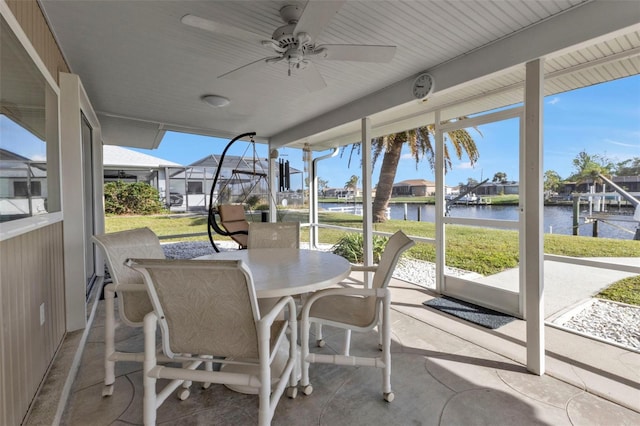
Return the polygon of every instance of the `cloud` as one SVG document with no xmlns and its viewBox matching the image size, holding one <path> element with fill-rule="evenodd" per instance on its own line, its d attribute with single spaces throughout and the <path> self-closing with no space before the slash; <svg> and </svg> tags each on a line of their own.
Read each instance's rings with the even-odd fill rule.
<svg viewBox="0 0 640 426">
<path fill-rule="evenodd" d="M 605 139 L 604 142 L 615 145 L 619 146 L 635 148 L 638 147 L 640 147 L 640 145 L 637 144 L 620 142 L 609 139 Z"/>
<path fill-rule="evenodd" d="M 474 169 L 475 167 L 469 162 L 464 162 L 454 166 L 455 169 Z"/>
<path fill-rule="evenodd" d="M 31 157 L 32 162 L 33 161 L 46 161 L 46 155 L 38 154 L 36 154 Z"/>
<path fill-rule="evenodd" d="M 560 102 L 560 98 L 558 97 L 553 97 L 552 99 L 548 101 L 549 104 L 554 105 Z"/>
<path fill-rule="evenodd" d="M 410 154 L 412 153 L 406 153 L 401 155 L 401 160 L 414 160 L 414 157 Z"/>
</svg>

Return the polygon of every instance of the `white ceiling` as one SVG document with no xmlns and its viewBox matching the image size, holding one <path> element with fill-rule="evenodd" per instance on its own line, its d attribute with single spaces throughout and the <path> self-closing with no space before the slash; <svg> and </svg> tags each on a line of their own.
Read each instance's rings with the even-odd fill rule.
<svg viewBox="0 0 640 426">
<path fill-rule="evenodd" d="M 545 70 L 551 79 L 545 87 L 548 94 L 640 73 L 640 9 L 635 2 L 594 2 L 577 0 L 443 1 L 346 1 L 316 39 L 316 44 L 366 44 L 398 46 L 393 61 L 384 64 L 344 61 L 325 61 L 316 64 L 328 87 L 310 93 L 297 76 L 288 77 L 285 64 L 274 64 L 238 80 L 220 79 L 216 76 L 274 53 L 257 42 L 216 34 L 182 24 L 180 20 L 186 13 L 221 22 L 269 38 L 274 29 L 282 24 L 278 11 L 291 1 L 83 1 L 39 0 L 72 71 L 79 75 L 102 124 L 105 143 L 150 148 L 157 146 L 165 129 L 229 137 L 255 130 L 260 140 L 270 140 L 274 146 L 312 144 L 318 149 L 359 140 L 357 119 L 370 115 L 376 130 L 398 130 L 423 124 L 434 107 L 464 101 L 464 106 L 449 109 L 454 117 L 520 101 L 525 61 L 546 56 Z M 426 69 L 434 75 L 436 90 L 428 102 L 412 101 L 409 86 L 415 76 Z M 200 101 L 202 95 L 214 93 L 231 99 L 231 106 L 216 109 Z M 492 96 L 480 100 L 477 96 L 488 93 Z"/>
</svg>

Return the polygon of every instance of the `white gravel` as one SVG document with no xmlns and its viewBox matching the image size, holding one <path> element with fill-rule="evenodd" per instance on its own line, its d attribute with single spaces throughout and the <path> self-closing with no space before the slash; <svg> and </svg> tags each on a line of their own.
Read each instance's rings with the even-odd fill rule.
<svg viewBox="0 0 640 426">
<path fill-rule="evenodd" d="M 585 304 L 584 308 L 560 324 L 564 327 L 584 333 L 606 340 L 612 341 L 629 348 L 640 350 L 640 307 L 622 304 L 599 299 L 592 299 L 591 303 Z"/>
<path fill-rule="evenodd" d="M 587 304 L 570 318 L 564 318 L 561 326 L 599 338 L 611 341 L 634 350 L 640 350 L 640 307 L 615 303 L 598 299 L 594 299 L 591 304 Z M 435 288 L 435 264 L 414 259 L 402 258 L 393 274 L 395 278 L 410 282 L 423 287 L 433 289 Z M 209 242 L 182 242 L 162 244 L 167 258 L 190 258 L 215 253 Z M 215 242 L 221 251 L 234 250 L 239 247 L 236 243 L 228 241 Z M 447 267 L 447 274 L 457 276 L 477 275 L 468 271 Z M 332 246 L 324 245 L 319 249 L 328 251 Z M 308 244 L 303 243 L 301 248 L 308 248 Z"/>
</svg>

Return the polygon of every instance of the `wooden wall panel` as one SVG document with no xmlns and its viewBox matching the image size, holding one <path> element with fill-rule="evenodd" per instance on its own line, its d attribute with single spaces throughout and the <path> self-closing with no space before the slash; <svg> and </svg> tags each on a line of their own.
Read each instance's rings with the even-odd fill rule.
<svg viewBox="0 0 640 426">
<path fill-rule="evenodd" d="M 0 242 L 0 424 L 16 425 L 21 423 L 54 356 L 65 335 L 63 253 L 63 226 L 61 222 Z M 45 307 L 45 323 L 40 326 L 40 306 L 43 302 Z"/>
<path fill-rule="evenodd" d="M 5 241 L 0 242 L 0 425 L 17 425 L 22 422 L 53 358 L 65 334 L 65 320 L 63 224 L 60 222 Z M 6 0 L 8 6 L 53 78 L 59 83 L 59 71 L 70 71 L 36 0 Z M 43 302 L 45 307 L 45 323 L 40 326 L 40 306 Z"/>
<path fill-rule="evenodd" d="M 57 83 L 59 83 L 59 71 L 70 73 L 70 70 L 48 25 L 39 5 L 36 0 L 7 0 L 6 2 L 45 65 Z"/>
</svg>

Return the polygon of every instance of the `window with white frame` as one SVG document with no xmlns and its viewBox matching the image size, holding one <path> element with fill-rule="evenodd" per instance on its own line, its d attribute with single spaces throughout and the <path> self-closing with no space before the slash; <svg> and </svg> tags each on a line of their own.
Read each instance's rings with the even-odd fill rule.
<svg viewBox="0 0 640 426">
<path fill-rule="evenodd" d="M 58 139 L 58 99 L 56 94 L 4 19 L 0 18 L 0 109 L 0 222 L 6 222 L 47 213 L 60 212 L 60 197 Z"/>
</svg>

